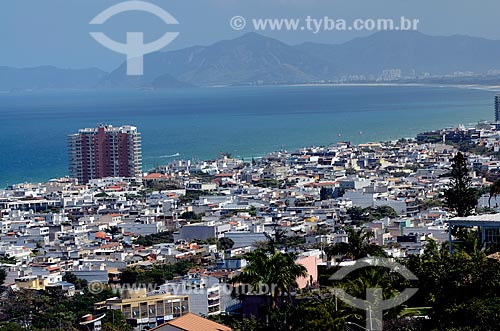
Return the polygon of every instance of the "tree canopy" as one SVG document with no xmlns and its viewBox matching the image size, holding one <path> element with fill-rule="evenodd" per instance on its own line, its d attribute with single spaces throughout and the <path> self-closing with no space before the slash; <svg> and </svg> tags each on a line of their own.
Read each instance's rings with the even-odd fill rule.
<svg viewBox="0 0 500 331">
<path fill-rule="evenodd" d="M 478 201 L 477 191 L 472 186 L 471 178 L 469 174 L 469 170 L 467 167 L 466 159 L 462 153 L 459 151 L 453 159 L 450 182 L 449 188 L 445 192 L 445 205 L 459 217 L 465 217 L 471 215 L 475 209 Z"/>
</svg>

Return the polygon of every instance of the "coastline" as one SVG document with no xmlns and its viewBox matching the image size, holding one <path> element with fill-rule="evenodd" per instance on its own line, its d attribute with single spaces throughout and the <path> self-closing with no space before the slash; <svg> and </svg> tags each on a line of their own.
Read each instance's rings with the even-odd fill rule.
<svg viewBox="0 0 500 331">
<path fill-rule="evenodd" d="M 314 86 L 323 87 L 422 87 L 445 88 L 472 89 L 478 90 L 491 91 L 500 91 L 500 85 L 490 85 L 468 84 L 440 84 L 418 83 L 347 83 L 343 84 L 337 83 L 325 83 L 313 84 L 310 83 L 306 84 L 294 84 L 276 85 L 276 86 L 299 87 L 316 87 Z"/>
<path fill-rule="evenodd" d="M 264 155 L 256 156 L 248 156 L 232 155 L 231 158 L 241 160 L 244 162 L 250 162 L 254 159 L 257 160 L 265 158 L 268 154 L 276 153 L 282 151 L 289 152 L 301 150 L 301 149 L 316 148 L 323 147 L 318 145 L 311 145 L 309 146 L 303 146 L 289 150 L 281 150 L 267 151 Z M 416 140 L 416 136 L 414 137 L 400 137 L 395 139 L 380 141 L 379 142 L 373 141 L 368 141 L 354 144 L 348 141 L 344 141 L 340 140 L 336 143 L 333 142 L 326 146 L 331 146 L 335 144 L 344 143 L 349 143 L 353 146 L 358 147 L 362 145 L 392 143 L 402 139 L 409 140 Z M 221 157 L 220 155 L 212 158 L 204 159 L 200 159 L 196 160 L 195 158 L 177 159 L 173 158 L 169 163 L 158 165 L 158 167 L 168 166 L 170 163 L 180 161 L 200 162 L 211 161 L 219 159 Z M 65 175 L 61 176 L 52 177 L 52 178 L 40 181 L 24 181 L 7 185 L 9 186 L 13 185 L 34 184 L 32 185 L 42 184 L 50 181 L 68 177 L 66 173 Z M 150 167 L 145 167 L 143 163 L 143 174 L 150 172 L 155 169 Z M 170 155 L 165 155 L 159 158 L 166 158 L 180 156 L 183 154 L 177 153 Z M 0 187 L 0 191 L 5 189 L 8 187 Z"/>
<path fill-rule="evenodd" d="M 38 106 L 39 100 L 21 97 L 8 99 L 3 106 L 8 116 L 3 123 L 6 136 L 16 140 L 16 145 L 9 145 L 4 137 L 5 148 L 1 151 L 14 156 L 0 163 L 0 187 L 27 182 L 42 182 L 67 175 L 65 139 L 66 135 L 81 127 L 90 126 L 111 120 L 111 124 L 136 124 L 143 133 L 143 171 L 180 159 L 195 161 L 215 159 L 222 152 L 230 152 L 235 158 L 248 160 L 282 149 L 291 151 L 310 146 L 327 145 L 342 141 L 349 141 L 355 145 L 372 141 L 392 141 L 405 137 L 416 137 L 417 133 L 464 124 L 468 125 L 491 118 L 490 103 L 493 92 L 472 92 L 486 88 L 473 85 L 452 87 L 465 90 L 452 89 L 445 91 L 451 86 L 441 86 L 421 84 L 386 84 L 369 85 L 388 89 L 383 91 L 356 89 L 367 84 L 323 84 L 333 89 L 315 89 L 319 84 L 305 85 L 312 87 L 294 89 L 263 87 L 258 92 L 249 88 L 229 89 L 219 92 L 190 92 L 201 101 L 190 102 L 184 107 L 187 96 L 137 94 L 137 99 L 132 95 L 127 98 L 138 101 L 130 105 L 115 101 L 121 94 L 112 93 L 113 100 L 105 94 L 99 95 L 89 103 L 87 95 L 72 95 L 61 98 L 52 95 L 46 98 L 42 108 Z M 17 125 L 22 122 L 33 134 L 28 136 L 20 134 Z M 394 86 L 409 87 L 404 97 Z M 152 105 L 151 114 L 142 114 L 141 110 Z M 415 86 L 430 87 L 431 91 L 421 90 Z M 14 149 L 24 151 L 16 157 Z M 206 106 L 215 111 L 200 111 Z M 371 98 L 368 104 L 362 98 Z M 351 87 L 351 91 L 340 89 Z M 295 102 L 299 98 L 305 102 Z M 52 110 L 46 113 L 45 108 Z"/>
</svg>

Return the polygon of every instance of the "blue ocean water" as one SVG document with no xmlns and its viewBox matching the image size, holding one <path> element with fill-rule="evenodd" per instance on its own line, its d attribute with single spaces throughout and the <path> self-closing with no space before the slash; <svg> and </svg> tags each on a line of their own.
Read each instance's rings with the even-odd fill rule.
<svg viewBox="0 0 500 331">
<path fill-rule="evenodd" d="M 66 136 L 84 127 L 92 127 L 102 123 L 118 126 L 128 124 L 137 126 L 142 133 L 144 165 L 145 169 L 177 159 L 209 159 L 217 156 L 222 152 L 230 152 L 233 156 L 244 157 L 260 156 L 283 147 L 288 150 L 311 145 L 325 145 L 341 141 L 351 141 L 355 143 L 411 137 L 422 131 L 493 119 L 493 97 L 496 91 L 442 87 L 408 86 L 282 86 L 278 87 L 236 87 L 185 89 L 162 91 L 88 91 L 13 93 L 0 94 L 0 187 L 26 181 L 41 181 L 67 174 Z"/>
</svg>

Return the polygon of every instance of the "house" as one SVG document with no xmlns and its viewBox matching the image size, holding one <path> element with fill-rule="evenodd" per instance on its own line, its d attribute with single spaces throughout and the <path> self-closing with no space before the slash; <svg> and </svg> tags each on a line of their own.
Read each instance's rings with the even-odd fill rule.
<svg viewBox="0 0 500 331">
<path fill-rule="evenodd" d="M 123 314 L 129 324 L 133 326 L 135 330 L 143 330 L 147 328 L 152 328 L 162 324 L 166 321 L 185 315 L 189 312 L 189 297 L 186 295 L 177 296 L 168 294 L 154 295 L 146 295 L 146 288 L 137 290 L 133 289 L 124 291 L 121 298 L 115 297 L 94 304 L 95 312 L 104 313 L 108 310 L 120 310 Z"/>
<path fill-rule="evenodd" d="M 231 331 L 231 328 L 225 326 L 194 314 L 188 312 L 188 314 L 168 322 L 151 330 L 158 331 Z"/>
</svg>

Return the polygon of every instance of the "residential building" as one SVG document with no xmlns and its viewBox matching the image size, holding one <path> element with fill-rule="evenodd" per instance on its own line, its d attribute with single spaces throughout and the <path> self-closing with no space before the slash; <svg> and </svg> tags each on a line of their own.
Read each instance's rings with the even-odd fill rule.
<svg viewBox="0 0 500 331">
<path fill-rule="evenodd" d="M 166 321 L 168 321 L 186 314 L 189 312 L 189 297 L 186 295 L 175 296 L 177 295 L 166 294 L 142 296 L 128 295 L 124 293 L 123 298 L 111 298 L 102 302 L 96 303 L 94 307 L 97 312 L 103 312 L 107 310 L 120 310 L 124 315 L 128 322 L 138 330 L 144 330 L 155 327 L 162 324 Z"/>
<path fill-rule="evenodd" d="M 79 133 L 68 135 L 69 158 L 69 173 L 71 178 L 77 178 L 80 184 L 86 184 L 92 179 L 111 177 L 115 177 L 140 178 L 142 173 L 141 135 L 134 126 L 124 126 L 116 128 L 109 125 L 92 128 L 79 129 Z"/>
<path fill-rule="evenodd" d="M 188 295 L 190 304 L 190 312 L 202 316 L 216 315 L 221 313 L 221 297 L 223 294 L 222 287 L 225 284 L 220 284 L 218 279 L 213 277 L 198 277 L 186 277 L 180 281 L 177 282 L 173 281 L 160 286 L 159 290 L 156 291 L 167 293 L 174 293 L 178 295 Z M 226 294 L 231 292 L 229 291 L 225 291 Z"/>
<path fill-rule="evenodd" d="M 495 96 L 495 120 L 496 122 L 500 122 L 500 94 Z"/>
</svg>

